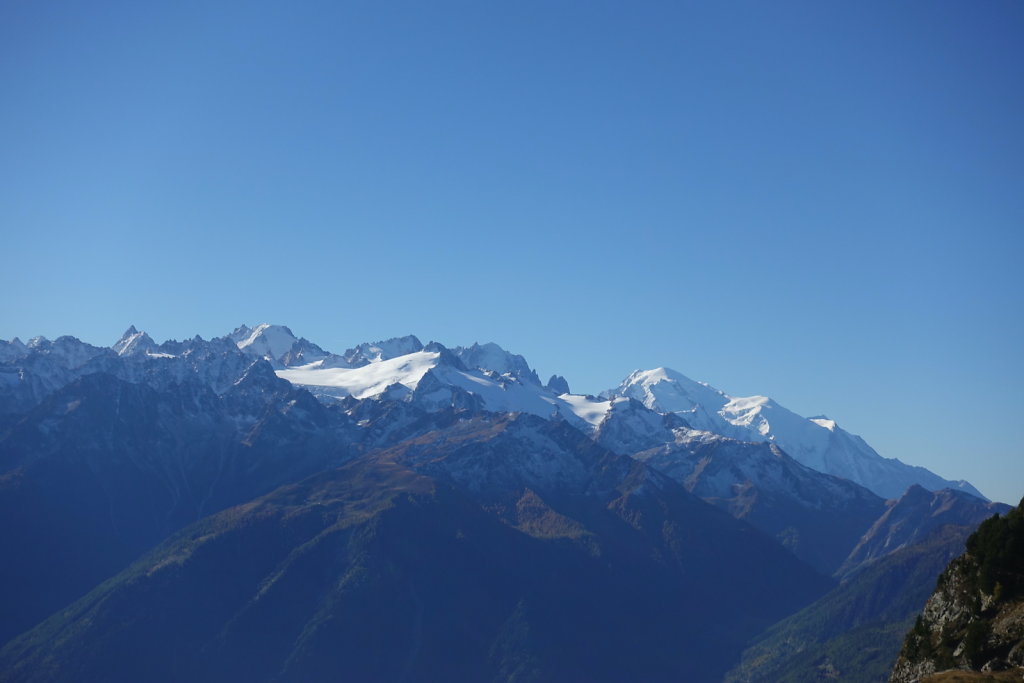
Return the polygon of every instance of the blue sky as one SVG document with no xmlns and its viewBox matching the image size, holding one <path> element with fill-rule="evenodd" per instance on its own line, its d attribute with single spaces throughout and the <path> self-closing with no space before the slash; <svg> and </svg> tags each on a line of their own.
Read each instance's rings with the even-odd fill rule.
<svg viewBox="0 0 1024 683">
<path fill-rule="evenodd" d="M 638 367 L 668 366 L 734 394 L 767 394 L 804 415 L 826 413 L 888 455 L 972 482 L 990 496 L 1015 503 L 1024 492 L 1024 86 L 1024 5 L 1017 1 L 624 3 L 54 2 L 11 1 L 0 6 L 0 224 L 4 238 L 0 338 L 69 334 L 108 345 L 132 322 L 158 339 L 221 335 L 242 322 L 277 321 L 330 349 L 410 332 L 451 345 L 491 340 L 526 356 L 543 376 L 558 371 L 579 391 L 600 392 Z"/>
</svg>

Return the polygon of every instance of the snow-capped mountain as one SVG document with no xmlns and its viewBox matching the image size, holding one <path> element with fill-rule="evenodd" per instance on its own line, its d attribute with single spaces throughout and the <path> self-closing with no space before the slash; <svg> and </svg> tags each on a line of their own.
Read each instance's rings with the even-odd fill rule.
<svg viewBox="0 0 1024 683">
<path fill-rule="evenodd" d="M 914 483 L 932 490 L 958 488 L 983 498 L 968 482 L 950 482 L 927 470 L 881 456 L 862 439 L 839 428 L 834 421 L 823 417 L 804 418 L 765 396 L 733 397 L 707 384 L 694 381 L 677 372 L 665 368 L 635 372 L 618 387 L 599 398 L 557 391 L 568 386 L 560 377 L 545 387 L 523 357 L 512 354 L 493 343 L 448 349 L 435 342 L 424 348 L 417 343 L 401 347 L 392 341 L 360 345 L 371 352 L 368 361 L 357 366 L 347 361 L 343 366 L 325 360 L 278 370 L 278 375 L 323 397 L 403 398 L 444 407 L 451 404 L 453 387 L 479 398 L 483 409 L 495 412 L 523 412 L 545 417 L 559 416 L 587 432 L 604 435 L 603 443 L 619 452 L 633 452 L 674 441 L 673 430 L 688 427 L 742 441 L 774 442 L 799 462 L 818 471 L 849 479 L 886 498 L 896 498 Z M 662 415 L 674 414 L 683 421 L 666 427 Z M 629 400 L 639 403 L 628 420 L 623 418 Z M 392 355 L 402 350 L 420 347 L 403 355 Z M 350 350 L 343 358 L 355 358 Z"/>
<path fill-rule="evenodd" d="M 276 370 L 278 376 L 306 389 L 326 402 L 348 399 L 410 402 L 427 411 L 443 410 L 455 405 L 473 405 L 480 409 L 497 413 L 525 413 L 549 419 L 559 419 L 596 438 L 605 446 L 621 454 L 628 454 L 674 439 L 673 429 L 685 428 L 685 422 L 675 416 L 659 414 L 628 398 L 601 399 L 590 396 L 558 393 L 557 387 L 544 386 L 522 356 L 512 354 L 493 343 L 451 350 L 434 341 L 419 350 L 389 358 L 379 356 L 376 360 L 354 367 L 338 367 L 327 360 Z M 386 341 L 362 346 L 373 349 L 386 348 Z"/>
<path fill-rule="evenodd" d="M 435 341 L 425 346 L 413 335 L 357 345 L 338 355 L 294 334 L 287 326 L 266 324 L 239 327 L 225 337 L 158 343 L 132 325 L 111 348 L 94 347 L 67 336 L 60 339 L 0 342 L 0 413 L 14 414 L 37 404 L 48 394 L 85 374 L 104 371 L 125 381 L 146 383 L 158 389 L 177 382 L 202 381 L 220 395 L 247 373 L 269 373 L 305 389 L 327 403 L 365 401 L 406 402 L 429 412 L 459 407 L 492 412 L 516 412 L 565 421 L 618 453 L 629 454 L 676 442 L 694 430 L 737 440 L 774 443 L 797 461 L 818 471 L 849 479 L 886 498 L 897 498 L 913 483 L 931 490 L 954 488 L 982 497 L 968 482 L 949 482 L 925 469 L 882 457 L 864 441 L 825 417 L 803 418 L 765 396 L 735 397 L 666 368 L 634 372 L 616 388 L 598 397 L 568 393 L 568 382 L 556 375 L 544 386 L 525 359 L 491 343 L 449 349 Z"/>
<path fill-rule="evenodd" d="M 845 478 L 860 484 L 886 498 L 897 498 L 911 485 L 918 484 L 929 490 L 948 488 L 960 489 L 978 497 L 985 497 L 966 481 L 948 481 L 923 468 L 908 465 L 896 459 L 882 457 L 861 438 L 842 429 L 834 421 L 824 417 L 804 418 L 765 396 L 733 397 L 705 383 L 695 381 L 667 367 L 652 370 L 635 371 L 616 388 L 603 394 L 610 397 L 623 396 L 636 399 L 652 410 L 663 413 L 672 412 L 683 417 L 693 428 L 746 441 L 765 441 L 775 443 L 799 462 L 819 471 Z"/>
<path fill-rule="evenodd" d="M 361 367 L 372 363 L 389 360 L 412 353 L 418 352 L 423 349 L 423 345 L 417 337 L 413 335 L 402 336 L 371 343 L 363 343 L 346 351 L 342 356 L 345 364 L 339 367 Z"/>
<path fill-rule="evenodd" d="M 600 423 L 611 402 L 579 396 L 558 395 L 531 379 L 523 380 L 511 373 L 499 374 L 496 370 L 466 367 L 456 354 L 437 343 L 431 343 L 421 350 L 390 358 L 377 360 L 358 367 L 326 367 L 320 362 L 277 370 L 278 376 L 306 389 L 324 399 L 352 397 L 356 399 L 409 400 L 425 407 L 443 408 L 452 404 L 453 392 L 465 392 L 479 399 L 483 409 L 493 412 L 514 412 L 531 414 L 547 418 L 560 415 L 581 429 L 591 431 Z M 537 377 L 531 369 L 527 377 Z"/>
<path fill-rule="evenodd" d="M 943 482 L 925 470 L 886 460 L 827 418 L 803 418 L 765 397 L 736 398 L 666 369 L 635 373 L 618 389 L 598 397 L 570 393 L 568 381 L 556 375 L 544 385 L 525 359 L 492 343 L 450 348 L 410 336 L 356 345 L 342 354 L 332 353 L 278 325 L 263 324 L 213 339 L 158 342 L 132 326 L 108 349 L 70 338 L 0 341 L 0 511 L 10 521 L 0 536 L 0 549 L 12 550 L 0 603 L 10 607 L 0 629 L 0 642 L 21 632 L 128 565 L 153 544 L 205 514 L 252 499 L 280 486 L 277 503 L 300 506 L 314 521 L 335 524 L 310 493 L 338 496 L 338 504 L 360 519 L 370 510 L 402 541 L 427 538 L 424 552 L 410 558 L 417 568 L 384 594 L 397 595 L 416 620 L 419 582 L 424 559 L 443 558 L 434 576 L 463 596 L 465 579 L 502 562 L 450 561 L 451 553 L 436 554 L 437 539 L 446 539 L 457 556 L 468 540 L 492 542 L 465 525 L 467 504 L 561 552 L 576 543 L 583 554 L 563 568 L 575 586 L 581 566 L 592 561 L 602 574 L 614 553 L 628 561 L 600 588 L 574 602 L 586 613 L 632 586 L 656 608 L 665 604 L 662 590 L 649 590 L 649 577 L 678 561 L 686 581 L 671 577 L 662 587 L 696 587 L 692 597 L 713 596 L 701 628 L 721 617 L 721 599 L 766 570 L 781 572 L 784 586 L 800 588 L 840 568 L 882 565 L 895 550 L 927 542 L 919 532 L 934 524 L 975 523 L 960 508 L 987 510 L 984 502 L 965 493 L 922 494 L 919 488 L 890 503 L 849 479 L 872 477 L 896 489 L 908 479 Z M 441 536 L 423 535 L 423 507 L 406 496 L 413 482 L 463 501 L 438 517 L 446 530 Z M 321 539 L 348 537 L 339 526 L 325 536 L 286 515 L 278 536 L 250 540 L 263 550 L 305 528 Z M 692 572 L 722 547 L 730 529 L 738 534 L 732 551 L 701 574 Z M 777 596 L 770 586 L 736 602 L 743 610 Z M 377 502 L 386 481 L 410 516 Z M 246 567 L 258 554 L 229 546 L 232 560 Z M 503 539 L 492 545 L 505 560 L 535 555 L 511 552 Z M 369 506 L 353 505 L 352 486 L 366 491 Z M 670 612 L 691 620 L 689 598 Z M 420 502 L 435 505 L 456 500 L 429 494 Z M 492 623 L 506 643 L 505 614 Z M 183 542 L 209 538 L 202 525 Z M 847 479 L 818 471 L 842 466 Z M 314 552 L 312 567 L 334 566 Z M 453 565 L 472 571 L 448 579 Z M 316 550 L 303 540 L 294 552 Z M 908 508 L 916 497 L 933 503 Z M 300 598 L 310 573 L 302 570 Z M 622 614 L 637 613 L 629 599 Z M 333 559 L 338 549 L 320 546 Z M 266 571 L 284 566 L 278 557 Z"/>
<path fill-rule="evenodd" d="M 24 412 L 41 402 L 45 397 L 78 378 L 93 361 L 103 357 L 116 357 L 115 353 L 109 349 L 86 344 L 73 337 L 63 336 L 53 341 L 37 336 L 24 345 L 17 338 L 9 342 L 0 342 L 0 414 L 6 413 L 13 414 Z"/>
<path fill-rule="evenodd" d="M 423 346 L 419 339 L 412 335 L 375 342 L 360 344 L 340 354 L 330 353 L 306 339 L 298 337 L 286 326 L 264 323 L 251 328 L 243 324 L 227 335 L 244 354 L 268 360 L 276 369 L 297 368 L 316 363 L 318 368 L 357 368 L 421 351 Z"/>
<path fill-rule="evenodd" d="M 927 470 L 883 457 L 858 436 L 848 433 L 827 417 L 804 418 L 765 396 L 735 397 L 667 368 L 635 372 L 618 387 L 599 398 L 559 391 L 569 385 L 557 376 L 545 387 L 524 358 L 491 343 L 448 349 L 435 342 L 425 347 L 413 336 L 355 346 L 340 357 L 320 350 L 324 357 L 305 364 L 278 364 L 278 376 L 305 387 L 322 398 L 379 398 L 412 400 L 439 408 L 453 404 L 452 389 L 473 395 L 483 409 L 495 412 L 522 412 L 550 418 L 556 416 L 593 435 L 604 433 L 603 443 L 619 452 L 632 452 L 675 440 L 673 430 L 687 427 L 743 441 L 764 441 L 777 444 L 797 461 L 818 471 L 849 479 L 886 498 L 896 498 L 915 483 L 931 490 L 954 488 L 985 498 L 966 481 L 950 482 Z M 261 325 L 257 327 L 287 331 L 276 350 L 301 343 L 286 327 Z M 665 426 L 660 416 L 673 413 L 685 422 Z M 628 400 L 638 401 L 646 410 L 630 409 L 630 419 L 624 419 Z M 254 331 L 238 345 L 244 349 L 255 335 Z"/>
<path fill-rule="evenodd" d="M 491 371 L 501 375 L 508 375 L 516 378 L 526 383 L 540 385 L 540 380 L 536 373 L 528 364 L 523 356 L 509 353 L 493 342 L 482 344 L 475 343 L 469 347 L 457 347 L 452 351 L 463 363 L 467 368 Z"/>
<path fill-rule="evenodd" d="M 330 355 L 318 346 L 303 338 L 297 338 L 287 326 L 263 323 L 253 328 L 243 325 L 235 329 L 228 337 L 235 342 L 240 350 L 248 355 L 266 359 L 276 368 L 286 367 L 324 360 Z"/>
<path fill-rule="evenodd" d="M 612 408 L 616 403 L 634 403 L 634 414 L 638 409 L 647 415 L 629 422 L 644 433 L 654 424 L 659 425 L 659 439 L 652 442 L 650 437 L 630 436 L 621 409 L 615 413 L 617 439 L 608 438 L 605 445 L 623 453 L 632 451 L 624 442 L 632 439 L 645 448 L 673 436 L 662 425 L 664 417 L 627 398 L 610 400 L 558 391 L 569 386 L 562 378 L 556 377 L 545 387 L 523 356 L 509 353 L 493 342 L 449 349 L 436 342 L 423 346 L 415 336 L 361 344 L 340 355 L 323 352 L 323 358 L 303 364 L 291 363 L 280 351 L 301 342 L 285 327 L 261 325 L 244 334 L 233 334 L 241 351 L 274 361 L 277 375 L 327 401 L 346 399 L 404 400 L 429 410 L 441 410 L 461 401 L 456 395 L 471 396 L 481 409 L 493 412 L 525 413 L 547 418 L 563 419 L 587 433 L 594 434 L 613 413 Z M 277 341 L 276 348 L 255 341 L 272 329 Z"/>
<path fill-rule="evenodd" d="M 95 374 L 105 374 L 133 384 L 144 384 L 160 392 L 180 384 L 202 384 L 220 396 L 256 375 L 264 376 L 276 383 L 283 383 L 274 374 L 270 364 L 243 352 L 227 337 L 207 341 L 198 337 L 180 342 L 172 340 L 157 344 L 148 335 L 131 326 L 111 348 L 96 347 L 67 335 L 52 341 L 38 336 L 20 350 L 14 342 L 0 344 L 0 356 L 10 360 L 0 360 L 0 414 L 24 414 L 55 392 L 80 378 Z"/>
<path fill-rule="evenodd" d="M 134 355 L 141 353 L 145 354 L 153 351 L 158 346 L 146 332 L 139 332 L 133 324 L 112 347 L 115 352 L 120 356 Z"/>
</svg>

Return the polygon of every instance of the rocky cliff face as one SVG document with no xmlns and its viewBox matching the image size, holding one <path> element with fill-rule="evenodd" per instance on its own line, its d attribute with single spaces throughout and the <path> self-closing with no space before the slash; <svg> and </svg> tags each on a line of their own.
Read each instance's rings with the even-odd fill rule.
<svg viewBox="0 0 1024 683">
<path fill-rule="evenodd" d="M 952 562 L 939 578 L 937 587 L 904 642 L 903 648 L 890 679 L 891 683 L 908 683 L 933 680 L 952 680 L 952 671 L 965 672 L 956 676 L 968 676 L 972 673 L 986 674 L 989 681 L 997 675 L 1014 676 L 1008 680 L 1019 680 L 1024 674 L 1024 510 L 1020 506 L 1003 516 L 995 516 L 984 522 L 968 540 L 966 552 Z"/>
</svg>

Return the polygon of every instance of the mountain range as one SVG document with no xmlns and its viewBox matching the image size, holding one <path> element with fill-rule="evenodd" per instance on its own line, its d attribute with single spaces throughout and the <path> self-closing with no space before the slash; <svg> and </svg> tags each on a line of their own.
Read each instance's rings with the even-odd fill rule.
<svg viewBox="0 0 1024 683">
<path fill-rule="evenodd" d="M 132 327 L 108 349 L 70 338 L 0 341 L 0 543 L 5 559 L 0 565 L 0 680 L 326 680 L 343 671 L 360 680 L 720 680 L 758 634 L 800 611 L 836 603 L 835 591 L 884 592 L 890 566 L 932 556 L 936 534 L 966 533 L 1002 506 L 991 505 L 973 487 L 882 456 L 827 418 L 802 418 L 764 397 L 735 398 L 667 369 L 636 372 L 600 396 L 574 394 L 560 375 L 543 382 L 525 359 L 492 343 L 450 348 L 411 336 L 364 344 L 334 354 L 278 325 L 262 324 L 210 340 L 156 341 Z M 882 614 L 896 648 L 904 612 Z M 835 638 L 863 623 L 846 617 Z"/>
<path fill-rule="evenodd" d="M 982 498 L 981 493 L 966 481 L 948 481 L 921 467 L 882 457 L 862 439 L 843 430 L 834 421 L 824 417 L 803 418 L 765 396 L 733 397 L 705 383 L 694 381 L 666 367 L 632 373 L 619 386 L 596 397 L 572 394 L 541 382 L 522 356 L 510 354 L 493 343 L 448 349 L 434 342 L 424 347 L 415 335 L 356 346 L 340 356 L 326 352 L 306 339 L 296 337 L 287 327 L 263 324 L 251 329 L 243 325 L 230 335 L 243 352 L 271 361 L 278 375 L 323 397 L 376 398 L 389 391 L 389 398 L 416 390 L 424 380 L 442 394 L 454 386 L 478 396 L 486 409 L 497 412 L 525 412 L 547 417 L 557 414 L 584 430 L 598 430 L 614 405 L 633 398 L 658 415 L 676 414 L 690 430 L 708 432 L 737 440 L 774 443 L 795 460 L 815 470 L 852 480 L 885 498 L 899 497 L 913 483 L 930 490 L 955 487 Z M 429 400 L 421 390 L 417 400 Z"/>
</svg>

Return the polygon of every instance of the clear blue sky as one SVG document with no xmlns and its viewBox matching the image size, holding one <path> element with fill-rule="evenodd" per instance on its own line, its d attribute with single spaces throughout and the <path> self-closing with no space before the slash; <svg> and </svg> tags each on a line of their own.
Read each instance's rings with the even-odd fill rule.
<svg viewBox="0 0 1024 683">
<path fill-rule="evenodd" d="M 221 2 L 7 2 L 0 5 L 0 223 L 2 242 L 0 338 L 69 334 L 108 345 L 132 322 L 158 339 L 221 335 L 242 322 L 276 321 L 334 351 L 368 340 L 410 333 L 452 345 L 491 340 L 526 356 L 542 374 L 563 373 L 575 390 L 598 392 L 639 367 L 669 366 L 735 394 L 767 393 L 801 414 L 827 414 L 886 454 L 974 483 L 989 496 L 1016 503 L 1024 492 L 1024 8 L 1019 0 L 883 2 Z"/>
</svg>

